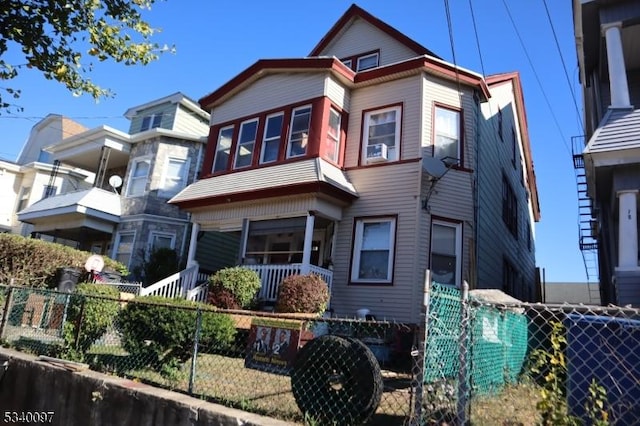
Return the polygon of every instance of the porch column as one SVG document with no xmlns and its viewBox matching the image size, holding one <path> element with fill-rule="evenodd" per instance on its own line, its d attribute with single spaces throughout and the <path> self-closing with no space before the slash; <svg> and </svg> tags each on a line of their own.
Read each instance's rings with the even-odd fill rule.
<svg viewBox="0 0 640 426">
<path fill-rule="evenodd" d="M 314 229 L 315 221 L 315 213 L 309 210 L 306 220 L 305 234 L 304 239 L 303 252 L 301 272 L 303 274 L 309 274 L 310 270 L 310 265 L 312 245 Z"/>
<path fill-rule="evenodd" d="M 187 268 L 197 263 L 195 260 L 195 258 L 197 243 L 198 234 L 200 230 L 200 225 L 197 223 L 192 223 L 192 227 L 190 240 L 187 259 Z"/>
<path fill-rule="evenodd" d="M 638 190 L 624 190 L 617 193 L 619 200 L 619 217 L 618 240 L 618 267 L 622 269 L 638 269 L 638 236 L 637 213 L 637 198 Z"/>
<path fill-rule="evenodd" d="M 621 37 L 621 21 L 614 23 L 606 24 L 601 27 L 606 39 L 607 58 L 610 84 L 611 102 L 611 107 L 630 107 L 630 101 L 628 84 Z"/>
</svg>

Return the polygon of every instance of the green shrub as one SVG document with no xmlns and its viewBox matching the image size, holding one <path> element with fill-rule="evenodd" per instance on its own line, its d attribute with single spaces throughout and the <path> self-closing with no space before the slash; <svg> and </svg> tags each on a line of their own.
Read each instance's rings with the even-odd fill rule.
<svg viewBox="0 0 640 426">
<path fill-rule="evenodd" d="M 194 307 L 207 308 L 208 305 L 181 299 L 172 299 L 156 296 L 138 297 L 127 304 L 118 317 L 118 322 L 122 336 L 122 343 L 124 347 L 141 365 L 160 371 L 163 365 L 174 365 L 178 362 L 185 362 L 192 355 L 196 325 L 197 313 Z M 203 310 L 202 315 L 201 332 L 199 342 L 201 351 L 227 347 L 233 342 L 236 331 L 234 323 L 230 316 L 224 314 Z"/>
<path fill-rule="evenodd" d="M 57 270 L 62 267 L 83 268 L 91 253 L 74 249 L 70 247 L 37 239 L 27 238 L 13 234 L 0 233 L 0 283 L 9 284 L 13 278 L 15 284 L 41 288 L 57 286 Z M 105 268 L 114 270 L 124 275 L 128 275 L 128 271 L 124 265 L 104 256 Z"/>
<path fill-rule="evenodd" d="M 285 313 L 314 313 L 321 314 L 326 310 L 329 299 L 329 293 L 327 284 L 317 275 L 312 274 L 310 275 L 291 275 L 285 278 L 279 287 L 278 297 L 275 308 L 276 312 Z"/>
<path fill-rule="evenodd" d="M 210 279 L 209 292 L 214 294 L 222 289 L 228 290 L 235 298 L 240 307 L 245 308 L 251 307 L 261 286 L 261 281 L 257 273 L 254 271 L 240 267 L 229 267 L 217 271 Z"/>
<path fill-rule="evenodd" d="M 118 315 L 119 309 L 119 291 L 112 286 L 88 283 L 81 283 L 76 288 L 75 292 L 69 296 L 69 303 L 67 307 L 67 315 L 63 330 L 64 344 L 63 352 L 69 357 L 82 360 L 95 341 L 102 337 Z M 60 298 L 68 297 L 61 294 Z M 101 296 L 99 298 L 89 296 Z M 115 300 L 104 299 L 110 298 Z"/>
</svg>

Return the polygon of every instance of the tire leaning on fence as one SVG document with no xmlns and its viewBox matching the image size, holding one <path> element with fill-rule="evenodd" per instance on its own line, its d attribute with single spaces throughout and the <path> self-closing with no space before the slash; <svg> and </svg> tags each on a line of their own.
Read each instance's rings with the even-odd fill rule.
<svg viewBox="0 0 640 426">
<path fill-rule="evenodd" d="M 368 347 L 358 340 L 329 335 L 325 335 L 312 340 L 300 350 L 294 363 L 291 378 L 292 391 L 298 406 L 305 416 L 321 423 L 357 425 L 366 422 L 375 412 L 381 400 L 383 385 L 380 367 L 374 355 Z"/>
</svg>

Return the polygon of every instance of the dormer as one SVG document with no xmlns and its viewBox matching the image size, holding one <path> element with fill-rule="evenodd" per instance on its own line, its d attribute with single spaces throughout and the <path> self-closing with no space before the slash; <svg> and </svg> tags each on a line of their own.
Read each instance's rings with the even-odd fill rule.
<svg viewBox="0 0 640 426">
<path fill-rule="evenodd" d="M 356 5 L 352 5 L 328 32 L 310 53 L 309 56 L 334 56 L 338 58 L 348 67 L 357 72 L 368 70 L 413 58 L 418 56 L 427 55 L 440 58 L 431 51 L 367 12 Z"/>
<path fill-rule="evenodd" d="M 208 130 L 208 126 L 209 114 L 200 109 L 198 104 L 181 93 L 179 92 L 129 109 L 124 114 L 131 122 L 129 130 L 130 135 L 151 130 L 157 128 L 169 130 L 180 131 L 186 133 L 190 133 L 195 131 L 206 134 Z"/>
</svg>

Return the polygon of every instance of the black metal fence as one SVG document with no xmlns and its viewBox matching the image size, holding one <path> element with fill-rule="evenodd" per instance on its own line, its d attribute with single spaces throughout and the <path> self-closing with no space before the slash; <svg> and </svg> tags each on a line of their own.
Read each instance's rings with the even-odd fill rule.
<svg viewBox="0 0 640 426">
<path fill-rule="evenodd" d="M 223 310 L 200 304 L 154 299 L 123 300 L 18 287 L 0 288 L 0 340 L 19 350 L 88 363 L 95 370 L 138 380 L 252 412 L 306 424 L 440 425 L 449 424 L 497 425 L 570 424 L 640 424 L 640 318 L 636 309 L 590 307 L 579 305 L 537 305 L 495 300 L 433 283 L 426 290 L 425 322 L 416 324 Z"/>
</svg>

